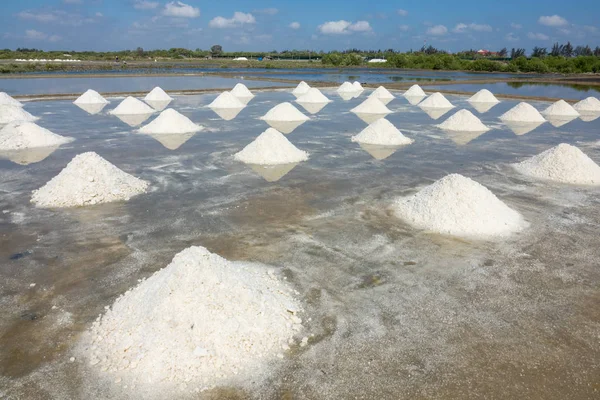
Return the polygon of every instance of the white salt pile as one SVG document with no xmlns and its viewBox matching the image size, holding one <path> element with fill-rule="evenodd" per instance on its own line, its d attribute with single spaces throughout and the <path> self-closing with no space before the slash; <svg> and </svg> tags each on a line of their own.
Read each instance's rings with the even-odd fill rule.
<svg viewBox="0 0 600 400">
<path fill-rule="evenodd" d="M 49 147 L 56 146 L 73 141 L 73 138 L 60 136 L 32 122 L 17 121 L 10 123 L 0 130 L 0 150 L 20 150 L 32 148 Z"/>
<path fill-rule="evenodd" d="M 546 121 L 542 115 L 534 107 L 527 103 L 521 102 L 516 106 L 511 109 L 499 117 L 501 121 L 526 122 L 537 122 L 541 123 Z"/>
<path fill-rule="evenodd" d="M 478 239 L 485 239 L 508 235 L 521 230 L 528 225 L 519 213 L 510 208 L 485 187 L 470 179 L 458 174 L 451 174 L 424 188 L 412 196 L 398 199 L 393 205 L 393 209 L 396 215 L 414 227 L 443 234 Z"/>
<path fill-rule="evenodd" d="M 284 102 L 274 107 L 270 110 L 262 117 L 260 119 L 268 123 L 270 126 L 283 133 L 290 133 L 309 119 L 309 118 L 301 112 L 289 102 Z"/>
<path fill-rule="evenodd" d="M 412 86 L 404 93 L 404 96 L 420 97 L 424 97 L 427 95 L 426 94 L 419 85 L 416 84 Z"/>
<path fill-rule="evenodd" d="M 576 147 L 564 143 L 545 151 L 540 154 L 513 165 L 516 170 L 524 175 L 539 179 L 571 184 L 592 185 L 596 186 L 600 185 L 600 167 L 584 153 Z"/>
<path fill-rule="evenodd" d="M 268 165 L 297 163 L 308 159 L 308 154 L 304 151 L 300 150 L 295 146 L 282 134 L 275 129 L 269 128 L 260 135 L 252 142 L 234 156 L 236 160 L 249 164 Z"/>
<path fill-rule="evenodd" d="M 356 81 L 352 83 L 352 84 L 356 91 L 361 92 L 364 90 L 364 89 L 360 82 Z"/>
<path fill-rule="evenodd" d="M 230 92 L 225 91 L 218 96 L 215 100 L 208 105 L 209 108 L 221 108 L 219 109 L 228 108 L 232 108 L 236 109 L 239 108 L 241 109 L 247 106 L 243 103 L 235 96 Z"/>
<path fill-rule="evenodd" d="M 247 104 L 251 99 L 255 97 L 253 93 L 243 84 L 239 83 L 234 86 L 230 93 L 239 99 L 245 104 Z"/>
<path fill-rule="evenodd" d="M 351 112 L 356 114 L 361 119 L 369 124 L 392 113 L 392 111 L 385 106 L 379 99 L 373 97 L 369 97 L 359 105 L 351 110 Z"/>
<path fill-rule="evenodd" d="M 371 93 L 369 97 L 374 97 L 380 100 L 383 104 L 387 105 L 390 102 L 395 99 L 395 96 L 388 90 L 383 86 L 379 86 L 378 88 Z"/>
<path fill-rule="evenodd" d="M 90 365 L 112 383 L 116 380 L 123 387 L 135 387 L 136 394 L 145 388 L 162 394 L 160 398 L 181 397 L 173 394 L 181 391 L 194 392 L 220 385 L 234 377 L 241 380 L 250 380 L 258 373 L 265 371 L 271 363 L 281 357 L 302 327 L 302 321 L 297 315 L 302 309 L 291 288 L 264 265 L 229 261 L 201 247 L 190 247 L 177 254 L 170 264 L 118 298 L 103 316 L 99 317 L 82 339 L 81 348 Z"/>
<path fill-rule="evenodd" d="M 431 95 L 421 102 L 419 103 L 419 107 L 424 108 L 438 108 L 447 109 L 456 107 L 449 101 L 448 101 L 444 95 L 438 92 Z"/>
<path fill-rule="evenodd" d="M 158 117 L 148 124 L 139 129 L 139 133 L 152 134 L 180 134 L 198 132 L 204 128 L 194 123 L 187 117 L 172 109 L 167 109 L 160 113 Z"/>
<path fill-rule="evenodd" d="M 168 95 L 163 89 L 159 87 L 156 87 L 146 95 L 144 99 L 146 101 L 170 101 L 174 99 Z"/>
<path fill-rule="evenodd" d="M 108 104 L 109 102 L 102 96 L 97 92 L 91 89 L 89 89 L 73 102 L 73 103 L 77 105 L 84 104 Z"/>
<path fill-rule="evenodd" d="M 354 93 L 357 91 L 355 87 L 354 87 L 352 83 L 345 81 L 337 90 L 338 93 Z"/>
<path fill-rule="evenodd" d="M 490 128 L 483 124 L 479 118 L 474 115 L 468 110 L 462 109 L 457 112 L 441 124 L 437 126 L 444 130 L 450 131 L 469 132 L 487 132 Z"/>
<path fill-rule="evenodd" d="M 16 100 L 5 92 L 0 92 L 0 105 L 8 105 L 16 107 L 22 107 L 23 105 L 22 103 L 17 100 Z"/>
<path fill-rule="evenodd" d="M 600 100 L 594 97 L 589 97 L 580 101 L 574 105 L 574 109 L 581 113 L 600 113 Z"/>
<path fill-rule="evenodd" d="M 31 201 L 40 207 L 49 207 L 47 208 L 81 206 L 127 200 L 134 196 L 145 192 L 148 187 L 148 183 L 124 172 L 104 159 L 94 152 L 88 152 L 75 156 L 60 173 L 41 188 L 33 192 Z"/>
<path fill-rule="evenodd" d="M 371 124 L 364 129 L 357 135 L 356 135 L 351 138 L 352 142 L 356 142 L 366 144 L 389 146 L 398 146 L 411 144 L 413 140 L 403 135 L 394 125 L 384 118 L 381 118 Z"/>
<path fill-rule="evenodd" d="M 575 118 L 579 116 L 579 113 L 568 103 L 563 100 L 559 100 L 544 110 L 541 114 L 551 117 L 570 117 Z"/>
<path fill-rule="evenodd" d="M 110 114 L 115 115 L 130 115 L 151 114 L 155 112 L 155 110 L 136 98 L 130 96 L 125 99 L 114 109 L 109 112 Z"/>
<path fill-rule="evenodd" d="M 318 88 L 312 88 L 307 91 L 307 93 L 299 97 L 296 102 L 300 104 L 305 103 L 318 103 L 316 104 L 324 103 L 328 103 L 332 101 L 325 96 Z"/>
<path fill-rule="evenodd" d="M 291 92 L 297 97 L 299 97 L 307 93 L 310 88 L 311 88 L 306 82 L 302 81 L 298 84 L 298 86 Z"/>
<path fill-rule="evenodd" d="M 35 121 L 39 119 L 23 109 L 22 107 L 18 106 L 4 105 L 0 105 L 0 124 L 7 124 L 11 122 L 20 121 L 25 121 L 30 122 Z"/>
<path fill-rule="evenodd" d="M 486 89 L 482 89 L 467 100 L 471 103 L 499 103 L 499 101 L 493 94 L 493 93 Z"/>
</svg>

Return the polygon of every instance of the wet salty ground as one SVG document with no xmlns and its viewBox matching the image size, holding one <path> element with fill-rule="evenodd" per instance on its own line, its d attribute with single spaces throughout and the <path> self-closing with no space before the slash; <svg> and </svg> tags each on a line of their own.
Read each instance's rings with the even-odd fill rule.
<svg viewBox="0 0 600 400">
<path fill-rule="evenodd" d="M 172 106 L 208 129 L 190 137 L 171 138 L 165 146 L 106 113 L 118 100 L 94 117 L 64 101 L 31 102 L 25 109 L 41 118 L 38 124 L 77 140 L 28 165 L 0 160 L 0 394 L 7 398 L 140 398 L 144 396 L 103 382 L 75 350 L 76 339 L 117 296 L 168 263 L 177 252 L 197 244 L 232 260 L 256 261 L 277 266 L 298 291 L 305 305 L 306 335 L 314 334 L 307 347 L 294 349 L 268 371 L 260 371 L 255 382 L 232 381 L 228 386 L 202 394 L 199 398 L 367 399 L 376 398 L 412 399 L 487 398 L 594 399 L 600 395 L 600 295 L 599 190 L 536 182 L 520 177 L 506 165 L 564 142 L 574 144 L 600 163 L 600 150 L 596 148 L 600 119 L 590 122 L 576 120 L 557 128 L 547 123 L 524 135 L 517 135 L 499 124 L 497 117 L 517 103 L 508 100 L 480 115 L 462 97 L 448 96 L 456 106 L 469 108 L 494 130 L 475 138 L 451 136 L 433 127 L 456 110 L 435 121 L 400 97 L 388 105 L 395 113 L 387 118 L 416 142 L 378 161 L 349 139 L 367 125 L 348 111 L 366 97 L 344 102 L 331 91 L 324 92 L 335 101 L 287 137 L 311 156 L 278 181 L 269 183 L 250 168 L 234 161 L 232 156 L 268 127 L 257 118 L 278 102 L 294 100 L 287 92 L 261 92 L 233 121 L 223 121 L 205 106 L 217 95 L 177 97 Z M 526 231 L 502 242 L 473 242 L 420 232 L 395 219 L 387 209 L 390 202 L 454 171 L 479 181 L 524 215 L 531 225 Z M 120 168 L 151 183 L 151 192 L 125 203 L 61 210 L 40 210 L 29 204 L 30 192 L 57 174 L 74 155 L 93 150 Z M 540 111 L 548 104 L 533 103 Z"/>
</svg>

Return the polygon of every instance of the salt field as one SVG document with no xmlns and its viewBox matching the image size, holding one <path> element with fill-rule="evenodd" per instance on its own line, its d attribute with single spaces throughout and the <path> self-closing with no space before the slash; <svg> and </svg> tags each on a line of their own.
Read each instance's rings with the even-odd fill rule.
<svg viewBox="0 0 600 400">
<path fill-rule="evenodd" d="M 464 96 L 443 94 L 453 107 L 435 118 L 396 89 L 385 106 L 371 95 L 373 87 L 343 99 L 334 86 L 318 89 L 331 102 L 312 113 L 297 103 L 290 84 L 243 80 L 254 96 L 222 117 L 208 105 L 240 80 L 202 76 L 202 88 L 220 90 L 200 95 L 175 95 L 168 91 L 188 88 L 185 77 L 0 80 L 0 89 L 10 94 L 70 93 L 150 90 L 159 85 L 173 98 L 164 112 L 155 112 L 135 127 L 110 114 L 126 97 L 105 96 L 109 103 L 90 114 L 68 100 L 22 101 L 23 110 L 38 118 L 34 124 L 69 139 L 55 146 L 0 152 L 0 398 L 15 399 L 494 399 L 498 398 L 593 399 L 600 395 L 600 269 L 598 176 L 600 116 L 587 113 L 556 126 L 541 119 L 532 127 L 502 123 L 500 117 L 523 101 L 506 99 L 484 110 Z M 98 177 L 90 164 L 71 169 L 78 185 L 61 182 L 62 191 L 103 184 L 104 172 L 120 169 L 132 192 L 69 198 L 69 204 L 89 204 L 78 208 L 32 204 L 32 192 L 44 187 L 78 155 L 104 159 Z M 294 118 L 264 118 L 275 106 L 288 102 Z M 423 210 L 418 205 L 397 209 L 425 196 L 430 206 Z M 540 113 L 554 102 L 526 101 Z M 271 126 L 285 128 L 285 137 L 272 129 L 257 143 L 253 141 Z M 216 104 L 234 104 L 228 93 Z M 571 169 L 581 180 L 553 168 Z M 491 85 L 475 85 L 473 93 L 485 87 L 498 94 Z M 274 150 L 289 151 L 289 158 Z"/>
</svg>

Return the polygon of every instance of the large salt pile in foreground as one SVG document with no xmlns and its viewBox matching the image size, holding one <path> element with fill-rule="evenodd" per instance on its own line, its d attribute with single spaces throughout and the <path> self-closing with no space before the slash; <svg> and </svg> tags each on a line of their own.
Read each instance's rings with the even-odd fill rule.
<svg viewBox="0 0 600 400">
<path fill-rule="evenodd" d="M 539 179 L 571 184 L 592 185 L 596 186 L 600 185 L 600 167 L 584 153 L 576 147 L 563 143 L 526 160 L 512 165 L 518 172 L 531 177 Z"/>
<path fill-rule="evenodd" d="M 128 115 L 151 114 L 155 112 L 155 110 L 136 98 L 130 96 L 125 99 L 114 109 L 109 112 L 110 114 L 115 115 Z"/>
<path fill-rule="evenodd" d="M 357 135 L 356 135 L 351 138 L 352 142 L 367 144 L 386 146 L 398 146 L 411 144 L 413 140 L 403 135 L 394 125 L 384 118 L 381 118 L 371 124 L 364 129 Z"/>
<path fill-rule="evenodd" d="M 237 83 L 231 91 L 231 94 L 238 98 L 239 100 L 245 104 L 247 104 L 251 99 L 255 97 L 253 93 L 243 84 L 241 83 Z"/>
<path fill-rule="evenodd" d="M 579 113 L 568 103 L 563 100 L 559 100 L 544 110 L 541 114 L 550 117 L 560 117 L 575 118 L 579 116 Z"/>
<path fill-rule="evenodd" d="M 499 103 L 499 101 L 493 94 L 493 93 L 486 89 L 482 89 L 476 93 L 471 97 L 468 100 L 468 102 L 473 103 Z"/>
<path fill-rule="evenodd" d="M 426 94 L 419 85 L 416 84 L 412 86 L 403 94 L 406 97 L 424 97 L 427 95 Z"/>
<path fill-rule="evenodd" d="M 392 113 L 392 111 L 385 106 L 379 99 L 373 97 L 369 97 L 359 105 L 350 111 L 355 114 L 364 121 L 369 124 Z"/>
<path fill-rule="evenodd" d="M 309 119 L 309 118 L 301 112 L 289 102 L 284 102 L 274 107 L 270 110 L 262 117 L 260 119 L 268 123 L 270 126 L 283 133 L 290 133 Z"/>
<path fill-rule="evenodd" d="M 148 124 L 139 129 L 139 133 L 152 134 L 178 134 L 198 132 L 204 128 L 194 123 L 187 117 L 172 109 L 166 109 L 158 117 Z"/>
<path fill-rule="evenodd" d="M 297 97 L 299 97 L 307 93 L 310 88 L 311 88 L 306 82 L 302 81 L 298 84 L 298 86 L 291 92 Z"/>
<path fill-rule="evenodd" d="M 8 105 L 16 107 L 22 107 L 23 105 L 22 103 L 17 100 L 16 100 L 6 93 L 4 92 L 0 92 L 0 105 Z"/>
<path fill-rule="evenodd" d="M 264 265 L 229 261 L 201 247 L 190 247 L 177 254 L 170 264 L 119 297 L 103 316 L 99 317 L 84 336 L 80 347 L 99 376 L 120 384 L 123 388 L 135 386 L 136 395 L 145 390 L 161 393 L 161 398 L 180 397 L 173 392 L 195 392 L 223 384 L 235 377 L 241 381 L 253 379 L 266 371 L 269 365 L 281 357 L 303 325 L 297 313 L 302 311 L 300 303 L 294 298 L 294 291 Z"/>
<path fill-rule="evenodd" d="M 594 97 L 589 97 L 580 101 L 573 106 L 575 110 L 581 113 L 600 113 L 600 100 Z"/>
<path fill-rule="evenodd" d="M 419 103 L 419 107 L 424 108 L 432 108 L 448 109 L 456 107 L 449 101 L 448 101 L 444 95 L 438 92 L 431 95 L 421 102 Z"/>
<path fill-rule="evenodd" d="M 519 213 L 507 206 L 485 187 L 470 179 L 458 174 L 451 174 L 424 188 L 412 196 L 398 199 L 393 205 L 394 212 L 397 216 L 416 228 L 423 229 L 443 234 L 478 239 L 487 239 L 504 236 L 521 230 L 528 225 Z"/>
<path fill-rule="evenodd" d="M 450 131 L 465 132 L 485 132 L 489 130 L 487 126 L 483 124 L 479 118 L 474 115 L 468 110 L 462 109 L 454 114 L 441 124 L 437 126 L 444 130 Z"/>
<path fill-rule="evenodd" d="M 19 106 L 4 105 L 0 105 L 0 124 L 7 124 L 11 122 L 20 121 L 24 121 L 31 122 L 40 119 L 32 115 Z"/>
<path fill-rule="evenodd" d="M 60 136 L 32 122 L 17 121 L 10 123 L 0 130 L 0 150 L 20 150 L 24 149 L 56 146 L 70 142 L 74 140 L 73 138 Z"/>
<path fill-rule="evenodd" d="M 73 102 L 73 103 L 77 105 L 82 104 L 108 104 L 109 102 L 102 96 L 97 92 L 91 89 L 89 89 Z"/>
<path fill-rule="evenodd" d="M 534 107 L 527 103 L 521 102 L 516 106 L 512 108 L 508 111 L 499 117 L 502 121 L 517 122 L 537 122 L 542 123 L 546 121 L 542 115 Z"/>
<path fill-rule="evenodd" d="M 387 105 L 390 102 L 395 99 L 395 96 L 388 90 L 383 86 L 379 86 L 376 90 L 371 93 L 369 97 L 374 97 L 380 100 L 383 104 Z"/>
<path fill-rule="evenodd" d="M 41 188 L 33 192 L 31 201 L 40 207 L 49 207 L 47 208 L 82 206 L 118 201 L 127 200 L 134 196 L 145 192 L 148 187 L 148 183 L 124 172 L 104 159 L 94 152 L 88 152 L 75 156 L 60 173 Z"/>
<path fill-rule="evenodd" d="M 243 150 L 235 154 L 234 158 L 239 161 L 249 164 L 268 165 L 297 163 L 308 159 L 308 154 L 304 151 L 300 150 L 295 146 L 282 134 L 275 129 L 269 128 L 255 139 L 252 143 L 248 144 Z"/>
</svg>

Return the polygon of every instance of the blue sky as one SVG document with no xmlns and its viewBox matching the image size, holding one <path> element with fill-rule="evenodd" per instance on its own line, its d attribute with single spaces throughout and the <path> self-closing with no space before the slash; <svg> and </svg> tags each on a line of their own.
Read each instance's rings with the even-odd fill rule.
<svg viewBox="0 0 600 400">
<path fill-rule="evenodd" d="M 191 0 L 174 1 L 164 0 L 0 0 L 0 48 L 32 47 L 50 50 L 96 50 L 100 51 L 130 49 L 140 46 L 146 49 L 180 47 L 206 49 L 215 44 L 221 44 L 225 51 L 260 51 L 294 49 L 326 50 L 355 48 L 408 50 L 419 48 L 425 43 L 451 51 L 473 48 L 499 49 L 503 47 L 524 47 L 529 50 L 534 46 L 550 47 L 554 41 L 600 46 L 600 0 L 578 0 L 574 3 L 555 0 L 508 0 L 493 2 L 480 0 L 430 1 L 287 0 L 223 1 Z"/>
</svg>

